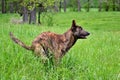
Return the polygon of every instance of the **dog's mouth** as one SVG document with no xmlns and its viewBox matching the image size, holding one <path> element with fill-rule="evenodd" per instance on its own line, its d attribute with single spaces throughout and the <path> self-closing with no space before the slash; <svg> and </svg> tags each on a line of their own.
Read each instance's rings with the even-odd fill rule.
<svg viewBox="0 0 120 80">
<path fill-rule="evenodd" d="M 80 36 L 81 39 L 87 39 L 87 36 Z"/>
<path fill-rule="evenodd" d="M 91 34 L 89 33 L 85 34 L 87 35 L 80 35 L 80 38 L 83 39 L 87 39 L 87 36 Z"/>
</svg>

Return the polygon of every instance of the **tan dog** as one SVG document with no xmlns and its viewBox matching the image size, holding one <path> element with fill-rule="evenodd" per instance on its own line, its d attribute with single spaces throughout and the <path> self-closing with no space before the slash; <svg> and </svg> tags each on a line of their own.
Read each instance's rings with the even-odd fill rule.
<svg viewBox="0 0 120 80">
<path fill-rule="evenodd" d="M 76 25 L 75 20 L 74 21 L 73 19 L 71 28 L 64 33 L 62 34 L 57 34 L 50 32 L 44 32 L 37 36 L 33 41 L 31 46 L 28 46 L 26 45 L 21 41 L 15 37 L 14 36 L 11 32 L 10 35 L 10 36 L 13 41 L 21 46 L 26 49 L 29 50 L 34 51 L 37 56 L 41 56 L 43 58 L 48 59 L 50 57 L 51 53 L 56 61 L 57 60 L 61 59 L 70 48 L 75 44 L 78 39 L 86 39 L 86 35 L 87 37 L 90 33 L 87 32 L 83 30 L 84 29 L 80 26 Z"/>
</svg>

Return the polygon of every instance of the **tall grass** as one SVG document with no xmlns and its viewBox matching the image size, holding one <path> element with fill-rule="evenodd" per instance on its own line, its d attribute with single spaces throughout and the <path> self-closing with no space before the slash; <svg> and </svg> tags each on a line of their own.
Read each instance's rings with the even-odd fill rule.
<svg viewBox="0 0 120 80">
<path fill-rule="evenodd" d="M 91 12 L 87 13 L 83 12 L 77 13 L 79 12 L 71 12 L 67 13 L 58 13 L 53 15 L 53 26 L 45 26 L 45 24 L 39 25 L 18 24 L 15 24 L 11 23 L 10 19 L 16 17 L 14 18 L 19 18 L 19 16 L 15 14 L 6 14 L 4 15 L 0 14 L 0 66 L 0 79 L 3 80 L 119 80 L 120 78 L 120 26 L 120 13 L 116 12 Z M 9 32 L 13 32 L 15 36 L 16 36 L 28 45 L 31 45 L 32 40 L 40 33 L 48 30 L 54 32 L 61 34 L 65 32 L 66 30 L 70 28 L 71 24 L 71 20 L 75 19 L 77 24 L 82 26 L 85 30 L 89 31 L 92 34 L 87 38 L 89 39 L 82 40 L 78 40 L 77 42 L 63 58 L 60 65 L 58 67 L 54 68 L 49 65 L 45 66 L 41 63 L 40 58 L 36 58 L 33 53 L 24 49 L 18 45 L 14 44 L 9 37 Z"/>
</svg>

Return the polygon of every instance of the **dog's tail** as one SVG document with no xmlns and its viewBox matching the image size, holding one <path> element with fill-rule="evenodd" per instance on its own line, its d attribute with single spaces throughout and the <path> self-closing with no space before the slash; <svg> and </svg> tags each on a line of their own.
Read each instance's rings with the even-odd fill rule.
<svg viewBox="0 0 120 80">
<path fill-rule="evenodd" d="M 16 43 L 23 47 L 24 48 L 28 50 L 32 50 L 31 46 L 28 46 L 26 45 L 21 41 L 17 38 L 10 32 L 9 34 L 11 39 Z"/>
</svg>

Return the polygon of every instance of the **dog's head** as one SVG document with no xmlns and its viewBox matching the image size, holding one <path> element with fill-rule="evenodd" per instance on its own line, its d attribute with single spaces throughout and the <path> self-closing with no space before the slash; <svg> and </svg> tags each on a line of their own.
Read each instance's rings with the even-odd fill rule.
<svg viewBox="0 0 120 80">
<path fill-rule="evenodd" d="M 86 39 L 86 36 L 90 35 L 90 33 L 86 31 L 80 26 L 76 25 L 75 20 L 73 20 L 72 23 L 71 29 L 73 33 L 74 36 L 78 39 Z"/>
</svg>

